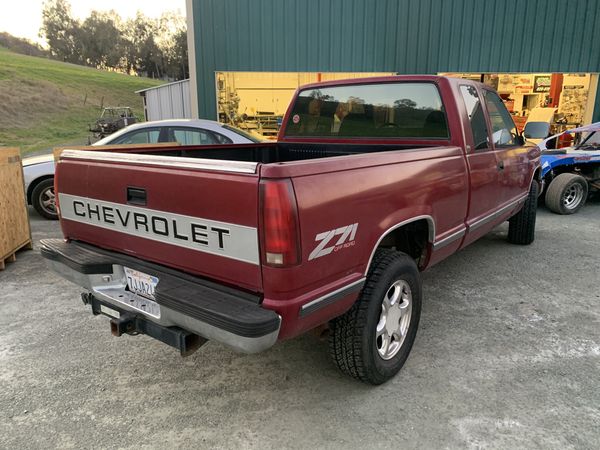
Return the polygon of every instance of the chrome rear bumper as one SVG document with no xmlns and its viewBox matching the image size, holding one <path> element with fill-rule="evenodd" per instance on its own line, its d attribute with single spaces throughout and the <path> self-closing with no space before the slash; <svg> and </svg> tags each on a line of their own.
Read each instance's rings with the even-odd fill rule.
<svg viewBox="0 0 600 450">
<path fill-rule="evenodd" d="M 140 316 L 163 327 L 178 327 L 210 340 L 214 340 L 243 353 L 254 353 L 269 349 L 277 340 L 281 323 L 281 317 L 274 312 L 263 308 L 248 295 L 242 292 L 238 294 L 227 287 L 221 290 L 185 274 L 180 278 L 170 270 L 149 263 L 137 264 L 134 258 L 98 249 L 88 245 L 54 239 L 41 241 L 42 253 L 51 268 L 64 278 L 82 287 L 103 303 L 111 305 L 117 310 Z M 128 291 L 123 265 L 157 276 L 160 280 L 156 289 L 156 301 L 149 300 Z"/>
</svg>

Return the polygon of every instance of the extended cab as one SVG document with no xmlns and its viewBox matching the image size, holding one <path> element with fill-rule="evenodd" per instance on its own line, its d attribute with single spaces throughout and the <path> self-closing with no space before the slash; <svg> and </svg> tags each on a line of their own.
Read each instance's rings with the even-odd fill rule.
<svg viewBox="0 0 600 450">
<path fill-rule="evenodd" d="M 277 142 L 211 147 L 192 146 L 113 152 L 64 151 L 57 166 L 56 187 L 64 240 L 42 240 L 42 253 L 56 271 L 87 290 L 81 297 L 94 313 L 110 316 L 113 335 L 145 333 L 179 349 L 186 356 L 209 338 L 244 352 L 256 352 L 328 323 L 331 355 L 342 371 L 365 382 L 380 384 L 396 374 L 407 358 L 416 335 L 422 300 L 420 273 L 509 219 L 509 242 L 529 245 L 534 239 L 537 194 L 540 174 L 538 147 L 525 146 L 499 96 L 488 87 L 471 81 L 433 76 L 396 76 L 321 83 L 299 88 L 287 112 Z"/>
</svg>

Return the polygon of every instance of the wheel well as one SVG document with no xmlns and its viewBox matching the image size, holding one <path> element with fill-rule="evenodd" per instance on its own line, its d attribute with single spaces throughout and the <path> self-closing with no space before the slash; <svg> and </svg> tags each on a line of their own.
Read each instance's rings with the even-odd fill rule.
<svg viewBox="0 0 600 450">
<path fill-rule="evenodd" d="M 48 179 L 52 179 L 55 177 L 52 175 L 44 175 L 32 181 L 28 187 L 27 194 L 27 200 L 28 204 L 32 204 L 32 195 L 33 191 L 35 188 L 39 183 Z"/>
<path fill-rule="evenodd" d="M 420 268 L 424 266 L 427 260 L 428 254 L 428 243 L 433 232 L 433 225 L 426 219 L 421 219 L 408 223 L 390 231 L 379 243 L 377 248 L 392 248 L 407 254 L 412 257 Z"/>
<path fill-rule="evenodd" d="M 579 164 L 571 165 L 566 165 L 558 166 L 547 172 L 544 178 L 546 183 L 550 183 L 555 177 L 563 173 L 573 173 L 578 175 L 587 176 L 595 176 L 596 171 L 600 169 L 600 165 L 596 164 L 588 164 L 577 165 Z"/>
</svg>

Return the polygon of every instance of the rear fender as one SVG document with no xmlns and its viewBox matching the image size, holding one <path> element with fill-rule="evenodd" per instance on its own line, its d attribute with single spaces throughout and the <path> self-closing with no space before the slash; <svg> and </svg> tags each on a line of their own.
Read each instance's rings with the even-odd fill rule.
<svg viewBox="0 0 600 450">
<path fill-rule="evenodd" d="M 427 254 L 424 259 L 424 263 L 420 264 L 425 266 L 429 259 L 431 248 L 435 238 L 435 221 L 431 214 L 420 214 L 411 216 L 407 216 L 405 210 L 394 214 L 381 222 L 379 228 L 380 234 L 374 241 L 370 255 L 364 273 L 367 275 L 369 268 L 377 250 L 386 237 L 395 231 L 405 226 L 418 221 L 425 220 L 428 225 L 427 239 L 429 244 L 426 250 Z"/>
</svg>

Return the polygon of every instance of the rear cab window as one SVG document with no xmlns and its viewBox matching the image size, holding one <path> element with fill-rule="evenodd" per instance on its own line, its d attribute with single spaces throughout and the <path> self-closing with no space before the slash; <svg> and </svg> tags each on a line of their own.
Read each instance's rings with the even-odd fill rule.
<svg viewBox="0 0 600 450">
<path fill-rule="evenodd" d="M 390 82 L 377 84 L 355 84 L 307 89 L 300 92 L 289 115 L 285 133 L 285 137 L 380 138 L 450 139 L 446 112 L 436 85 L 430 82 Z"/>
</svg>

